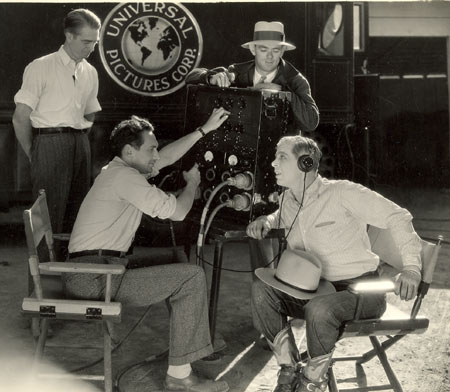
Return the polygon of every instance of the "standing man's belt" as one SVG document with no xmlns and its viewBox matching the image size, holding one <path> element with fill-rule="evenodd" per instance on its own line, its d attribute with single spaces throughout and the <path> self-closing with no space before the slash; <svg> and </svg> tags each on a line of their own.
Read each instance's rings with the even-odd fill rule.
<svg viewBox="0 0 450 392">
<path fill-rule="evenodd" d="M 56 127 L 38 128 L 34 128 L 33 126 L 33 134 L 36 135 L 54 134 L 73 133 L 86 133 L 88 130 L 88 128 L 82 129 L 78 129 L 70 127 Z"/>
<path fill-rule="evenodd" d="M 95 250 L 88 250 L 70 253 L 69 254 L 69 259 L 77 258 L 79 257 L 86 256 L 90 256 L 94 255 L 99 256 L 108 256 L 119 257 L 121 258 L 126 256 L 127 252 L 118 251 L 112 250 L 97 249 Z"/>
</svg>

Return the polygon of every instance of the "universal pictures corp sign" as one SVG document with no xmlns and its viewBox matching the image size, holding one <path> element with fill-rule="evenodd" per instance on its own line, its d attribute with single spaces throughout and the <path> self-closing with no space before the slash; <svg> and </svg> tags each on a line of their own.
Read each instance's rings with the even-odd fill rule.
<svg viewBox="0 0 450 392">
<path fill-rule="evenodd" d="M 199 64 L 202 55 L 203 41 L 200 29 L 193 15 L 182 4 L 168 3 L 145 3 L 137 2 L 119 4 L 108 14 L 103 25 L 99 45 L 99 50 L 104 67 L 115 82 L 127 90 L 144 96 L 161 96 L 169 94 L 184 86 L 186 75 Z"/>
</svg>

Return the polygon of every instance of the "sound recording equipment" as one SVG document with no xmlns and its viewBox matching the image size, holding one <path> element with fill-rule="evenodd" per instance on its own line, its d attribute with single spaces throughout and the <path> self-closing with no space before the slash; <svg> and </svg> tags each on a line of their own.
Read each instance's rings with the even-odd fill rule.
<svg viewBox="0 0 450 392">
<path fill-rule="evenodd" d="M 205 122 L 214 108 L 223 107 L 230 112 L 229 118 L 216 130 L 201 138 L 196 144 L 182 159 L 182 165 L 185 170 L 197 161 L 202 178 L 199 197 L 194 203 L 194 208 L 201 209 L 209 199 L 213 191 L 218 193 L 216 200 L 210 201 L 212 208 L 220 203 L 228 203 L 231 209 L 221 210 L 221 219 L 230 219 L 234 222 L 246 224 L 261 215 L 270 213 L 278 208 L 278 188 L 271 163 L 274 160 L 277 142 L 282 136 L 286 135 L 291 118 L 290 102 L 292 93 L 283 91 L 232 88 L 198 85 L 189 85 L 187 89 L 187 98 L 185 118 L 185 128 L 186 134 Z"/>
</svg>

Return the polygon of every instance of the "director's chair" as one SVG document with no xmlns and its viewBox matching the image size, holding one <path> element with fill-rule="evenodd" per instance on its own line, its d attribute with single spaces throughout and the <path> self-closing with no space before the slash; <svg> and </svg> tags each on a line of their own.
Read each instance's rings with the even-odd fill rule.
<svg viewBox="0 0 450 392">
<path fill-rule="evenodd" d="M 47 204 L 45 191 L 40 189 L 38 198 L 29 210 L 25 210 L 23 214 L 28 252 L 29 270 L 34 288 L 33 293 L 24 299 L 22 303 L 22 311 L 24 315 L 32 317 L 34 321 L 40 322 L 40 328 L 33 328 L 36 345 L 32 369 L 33 375 L 45 377 L 72 378 L 104 381 L 104 388 L 106 392 L 112 392 L 112 372 L 110 322 L 120 322 L 121 316 L 121 303 L 111 302 L 111 276 L 123 274 L 125 267 L 120 265 L 72 263 L 68 262 L 55 262 L 55 257 L 53 249 L 53 236 Z M 61 319 L 79 321 L 101 322 L 103 329 L 103 351 L 104 375 L 82 375 L 40 374 L 38 367 L 43 355 L 47 337 L 49 321 L 53 319 Z M 106 275 L 105 301 L 79 300 L 65 299 L 62 284 L 61 273 L 82 273 Z M 44 239 L 50 255 L 50 262 L 39 263 L 37 247 Z M 81 348 L 87 348 L 84 344 Z"/>
<path fill-rule="evenodd" d="M 355 361 L 359 366 L 377 356 L 387 376 L 389 384 L 373 386 L 367 386 L 350 389 L 338 390 L 337 381 L 332 366 L 329 370 L 329 381 L 328 385 L 330 392 L 390 390 L 397 392 L 403 392 L 402 387 L 389 362 L 386 351 L 397 342 L 408 334 L 419 334 L 425 332 L 429 324 L 429 319 L 418 314 L 423 299 L 427 293 L 431 283 L 441 245 L 442 236 L 439 236 L 436 244 L 421 240 L 422 246 L 421 256 L 422 262 L 422 278 L 417 295 L 409 314 L 403 312 L 388 302 L 386 311 L 380 319 L 359 319 L 361 307 L 361 295 L 374 292 L 385 293 L 394 291 L 394 284 L 392 280 L 377 283 L 365 282 L 356 284 L 349 289 L 359 296 L 354 320 L 347 322 L 342 326 L 340 339 L 365 336 L 369 337 L 373 349 L 359 356 L 335 357 L 332 361 Z M 373 252 L 377 254 L 382 262 L 389 265 L 398 271 L 402 271 L 402 261 L 400 252 L 396 246 L 388 229 L 384 230 L 369 226 L 368 232 Z M 383 336 L 386 338 L 381 342 L 379 337 Z"/>
</svg>

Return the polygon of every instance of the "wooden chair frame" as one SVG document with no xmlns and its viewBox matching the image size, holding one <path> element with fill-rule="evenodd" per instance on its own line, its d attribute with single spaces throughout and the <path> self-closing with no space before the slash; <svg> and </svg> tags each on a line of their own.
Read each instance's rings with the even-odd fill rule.
<svg viewBox="0 0 450 392">
<path fill-rule="evenodd" d="M 330 392 L 367 391 L 392 390 L 396 392 L 404 391 L 389 362 L 386 351 L 402 338 L 409 334 L 419 334 L 425 332 L 430 322 L 427 318 L 418 316 L 419 309 L 432 281 L 433 274 L 441 246 L 442 236 L 439 236 L 436 244 L 421 240 L 422 244 L 421 258 L 422 262 L 422 278 L 417 295 L 409 315 L 398 310 L 390 303 L 385 313 L 380 319 L 359 319 L 361 308 L 361 295 L 374 292 L 385 293 L 394 291 L 394 284 L 392 280 L 378 283 L 360 283 L 349 288 L 359 296 L 354 320 L 348 322 L 343 325 L 340 339 L 355 337 L 366 336 L 370 339 L 373 349 L 359 356 L 334 357 L 332 362 L 341 361 L 355 361 L 358 366 L 377 356 L 386 374 L 389 384 L 362 387 L 340 390 L 337 385 L 337 381 L 332 367 L 330 367 L 328 387 Z M 385 230 L 369 227 L 368 233 L 370 238 L 373 252 L 379 255 L 381 260 L 398 270 L 402 270 L 402 262 L 400 253 L 394 243 L 389 230 Z M 382 343 L 377 336 L 385 336 L 386 338 Z"/>
<path fill-rule="evenodd" d="M 34 288 L 34 295 L 24 298 L 22 305 L 22 313 L 33 318 L 34 321 L 41 321 L 35 337 L 36 345 L 32 370 L 34 376 L 43 375 L 39 373 L 38 366 L 42 358 L 47 338 L 49 322 L 52 319 L 63 319 L 101 322 L 103 326 L 103 347 L 104 375 L 81 374 L 77 375 L 46 374 L 45 377 L 71 378 L 104 381 L 104 388 L 106 392 L 112 392 L 112 379 L 111 338 L 111 323 L 121 321 L 121 303 L 111 302 L 111 283 L 112 275 L 124 274 L 125 268 L 121 265 L 93 264 L 62 262 L 56 262 L 53 249 L 53 236 L 46 199 L 45 191 L 40 189 L 38 198 L 30 209 L 24 211 L 23 215 L 29 258 L 29 270 Z M 100 274 L 106 275 L 105 301 L 77 300 L 72 300 L 61 298 L 62 288 L 61 273 L 77 273 Z M 47 291 L 44 282 L 46 273 L 59 280 L 61 293 L 57 294 L 53 291 Z M 37 247 L 44 238 L 49 251 L 50 262 L 40 263 L 38 258 Z"/>
</svg>

